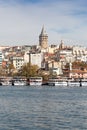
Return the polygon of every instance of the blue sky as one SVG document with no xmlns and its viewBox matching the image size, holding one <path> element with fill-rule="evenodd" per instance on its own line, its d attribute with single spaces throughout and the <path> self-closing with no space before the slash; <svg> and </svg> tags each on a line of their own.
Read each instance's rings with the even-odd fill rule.
<svg viewBox="0 0 87 130">
<path fill-rule="evenodd" d="M 39 35 L 41 31 L 43 24 L 44 24 L 46 32 L 47 32 L 48 36 L 48 40 L 49 44 L 60 44 L 60 41 L 63 40 L 66 45 L 78 45 L 87 46 L 87 0 L 0 0 L 0 45 L 21 45 L 28 44 L 30 45 L 37 44 L 38 46 L 39 42 Z"/>
</svg>

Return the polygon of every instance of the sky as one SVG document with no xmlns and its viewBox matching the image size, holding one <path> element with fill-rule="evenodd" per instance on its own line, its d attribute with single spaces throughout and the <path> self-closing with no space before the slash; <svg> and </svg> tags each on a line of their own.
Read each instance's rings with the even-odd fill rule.
<svg viewBox="0 0 87 130">
<path fill-rule="evenodd" d="M 52 44 L 60 44 L 61 40 L 63 40 L 66 45 L 74 45 L 87 46 L 87 0 L 0 0 L 0 45 L 38 45 L 39 43 L 39 36 L 41 32 L 41 30 L 44 24 L 44 27 L 48 36 L 48 41 L 49 45 Z"/>
</svg>

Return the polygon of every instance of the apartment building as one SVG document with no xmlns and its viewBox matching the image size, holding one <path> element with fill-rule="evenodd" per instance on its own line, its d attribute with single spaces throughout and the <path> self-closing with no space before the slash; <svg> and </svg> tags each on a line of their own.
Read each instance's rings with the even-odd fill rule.
<svg viewBox="0 0 87 130">
<path fill-rule="evenodd" d="M 16 70 L 18 70 L 23 66 L 24 62 L 24 57 L 21 55 L 16 55 L 12 57 L 11 60 Z"/>
<path fill-rule="evenodd" d="M 42 66 L 43 54 L 44 53 L 31 53 L 30 56 L 30 61 L 32 65 L 37 65 L 40 69 Z"/>
<path fill-rule="evenodd" d="M 86 47 L 78 46 L 73 46 L 72 51 L 73 55 L 75 58 L 75 60 L 79 60 L 83 61 L 84 59 L 85 63 L 87 61 L 86 56 L 87 58 L 87 51 Z"/>
</svg>

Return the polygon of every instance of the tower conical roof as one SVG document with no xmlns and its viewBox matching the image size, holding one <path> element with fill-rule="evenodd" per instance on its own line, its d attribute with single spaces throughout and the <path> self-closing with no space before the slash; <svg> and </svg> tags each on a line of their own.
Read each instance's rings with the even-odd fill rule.
<svg viewBox="0 0 87 130">
<path fill-rule="evenodd" d="M 43 35 L 47 35 L 45 29 L 44 28 L 44 24 L 41 31 L 41 34 L 39 35 L 45 36 Z"/>
</svg>

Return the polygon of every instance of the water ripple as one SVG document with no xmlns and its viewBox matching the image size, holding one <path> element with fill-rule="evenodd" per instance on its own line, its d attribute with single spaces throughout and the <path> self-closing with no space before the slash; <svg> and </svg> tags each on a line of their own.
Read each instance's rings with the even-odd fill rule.
<svg viewBox="0 0 87 130">
<path fill-rule="evenodd" d="M 47 87 L 49 86 L 43 87 L 27 87 L 29 86 L 21 87 L 14 87 L 8 86 L 10 87 L 0 87 L 0 130 L 64 130 L 83 130 L 87 129 L 87 88 L 77 88 L 73 87 L 75 88 L 51 87 Z"/>
</svg>

